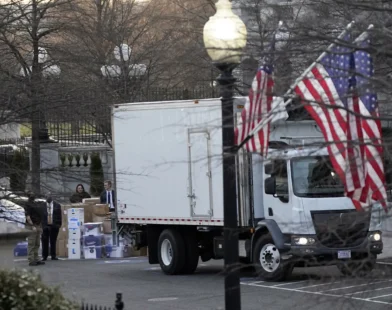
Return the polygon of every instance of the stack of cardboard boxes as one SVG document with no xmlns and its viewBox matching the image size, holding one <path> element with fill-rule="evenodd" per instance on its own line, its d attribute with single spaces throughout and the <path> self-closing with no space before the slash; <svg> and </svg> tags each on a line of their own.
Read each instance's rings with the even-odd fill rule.
<svg viewBox="0 0 392 310">
<path fill-rule="evenodd" d="M 117 246 L 113 246 L 111 221 L 109 213 L 108 205 L 99 204 L 99 199 L 93 198 L 89 199 L 84 199 L 82 204 L 71 204 L 62 206 L 63 218 L 62 226 L 60 230 L 57 242 L 57 255 L 60 257 L 67 257 L 70 259 L 97 259 L 105 257 L 118 258 L 133 256 L 142 256 L 147 255 L 147 249 L 145 248 L 135 252 L 128 243 L 121 237 Z"/>
<path fill-rule="evenodd" d="M 57 255 L 60 257 L 66 257 L 70 258 L 77 259 L 82 257 L 82 251 L 83 223 L 91 221 L 92 217 L 92 212 L 93 204 L 74 204 L 62 205 L 62 223 L 57 240 Z"/>
<path fill-rule="evenodd" d="M 69 259 L 94 258 L 99 258 L 103 257 L 105 253 L 104 248 L 105 243 L 103 236 L 103 221 L 108 211 L 108 205 L 99 205 L 99 199 L 91 198 L 93 199 L 86 199 L 80 204 L 76 204 L 62 205 L 62 226 L 59 232 L 57 243 L 57 255 L 60 257 L 68 257 Z M 109 233 L 111 233 L 111 226 L 109 226 L 110 229 Z"/>
<path fill-rule="evenodd" d="M 80 259 L 82 256 L 81 248 L 82 244 L 83 230 L 82 232 L 85 217 L 84 208 L 72 208 L 67 210 L 68 228 L 68 259 Z"/>
</svg>

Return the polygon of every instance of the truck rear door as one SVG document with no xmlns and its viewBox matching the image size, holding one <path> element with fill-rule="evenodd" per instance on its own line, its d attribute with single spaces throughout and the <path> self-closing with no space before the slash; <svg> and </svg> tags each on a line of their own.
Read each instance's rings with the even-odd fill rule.
<svg viewBox="0 0 392 310">
<path fill-rule="evenodd" d="M 188 129 L 188 153 L 189 159 L 188 163 L 189 167 L 188 184 L 188 194 L 191 210 L 191 216 L 196 218 L 205 217 L 211 217 L 213 213 L 212 184 L 211 162 L 210 141 L 210 132 L 206 129 Z"/>
</svg>

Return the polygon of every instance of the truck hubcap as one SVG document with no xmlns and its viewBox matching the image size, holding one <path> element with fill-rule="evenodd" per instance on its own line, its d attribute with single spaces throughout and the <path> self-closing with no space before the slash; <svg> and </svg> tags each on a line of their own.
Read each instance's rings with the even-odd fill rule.
<svg viewBox="0 0 392 310">
<path fill-rule="evenodd" d="M 267 244 L 262 247 L 260 254 L 260 262 L 261 266 L 265 271 L 269 272 L 273 272 L 277 270 L 280 264 L 281 259 L 279 251 L 274 244 Z"/>
<path fill-rule="evenodd" d="M 168 239 L 164 239 L 161 246 L 161 256 L 163 263 L 167 266 L 169 266 L 171 263 L 173 255 L 172 247 L 170 242 Z"/>
</svg>

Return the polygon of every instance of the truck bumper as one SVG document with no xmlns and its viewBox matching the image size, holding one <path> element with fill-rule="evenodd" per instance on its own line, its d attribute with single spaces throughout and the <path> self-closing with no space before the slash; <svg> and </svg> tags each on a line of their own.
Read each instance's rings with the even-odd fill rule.
<svg viewBox="0 0 392 310">
<path fill-rule="evenodd" d="M 371 254 L 376 255 L 381 254 L 383 249 L 383 243 L 381 238 L 379 241 L 370 240 L 370 236 L 372 233 L 371 231 L 361 244 L 352 247 L 336 248 L 327 247 L 323 245 L 318 241 L 316 236 L 307 236 L 315 239 L 317 241 L 311 245 L 290 245 L 285 252 L 285 254 L 290 256 L 295 259 L 300 259 L 316 261 L 322 262 L 327 261 L 341 260 L 338 254 L 341 252 L 350 253 L 350 259 L 358 259 L 363 258 L 367 253 L 367 255 Z"/>
</svg>

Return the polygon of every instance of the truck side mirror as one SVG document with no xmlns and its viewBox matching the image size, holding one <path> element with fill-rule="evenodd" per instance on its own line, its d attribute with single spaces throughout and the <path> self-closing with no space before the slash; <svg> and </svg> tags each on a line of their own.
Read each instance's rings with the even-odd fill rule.
<svg viewBox="0 0 392 310">
<path fill-rule="evenodd" d="M 275 168 L 273 163 L 269 163 L 267 164 L 266 164 L 264 168 L 265 172 L 265 174 L 270 175 L 272 175 L 275 171 L 274 172 Z"/>
<path fill-rule="evenodd" d="M 275 177 L 268 177 L 270 178 L 266 178 L 264 184 L 265 189 L 265 193 L 269 195 L 275 195 L 276 193 L 276 181 Z"/>
</svg>

